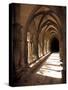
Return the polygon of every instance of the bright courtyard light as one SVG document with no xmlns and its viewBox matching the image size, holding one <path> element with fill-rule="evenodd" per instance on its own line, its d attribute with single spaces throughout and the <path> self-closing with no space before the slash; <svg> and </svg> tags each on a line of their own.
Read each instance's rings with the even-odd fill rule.
<svg viewBox="0 0 68 90">
<path fill-rule="evenodd" d="M 36 74 L 43 75 L 43 76 L 47 76 L 55 78 L 62 78 L 62 71 L 63 67 L 61 65 L 62 61 L 61 63 L 59 53 L 55 53 L 51 54 L 51 56 L 46 60 L 48 61 L 45 61 L 41 68 L 36 72 Z"/>
</svg>

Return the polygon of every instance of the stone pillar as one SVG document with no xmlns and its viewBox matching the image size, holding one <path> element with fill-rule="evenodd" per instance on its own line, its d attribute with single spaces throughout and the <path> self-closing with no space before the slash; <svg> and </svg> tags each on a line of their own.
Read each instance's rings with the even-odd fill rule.
<svg viewBox="0 0 68 90">
<path fill-rule="evenodd" d="M 47 54 L 49 51 L 49 40 L 47 40 Z"/>
<path fill-rule="evenodd" d="M 28 31 L 27 36 L 27 40 L 28 48 L 27 46 L 28 50 L 28 63 L 31 63 L 32 61 L 32 45 L 30 39 L 30 33 Z"/>
<path fill-rule="evenodd" d="M 46 40 L 44 40 L 44 54 L 46 54 Z"/>
<path fill-rule="evenodd" d="M 38 44 L 38 54 L 40 58 L 41 56 L 40 44 Z"/>
<path fill-rule="evenodd" d="M 44 57 L 44 38 L 42 38 L 42 54 Z"/>
<path fill-rule="evenodd" d="M 35 57 L 35 59 L 38 59 L 39 58 L 38 53 L 38 36 L 35 35 L 34 37 L 33 44 L 33 53 Z"/>
<path fill-rule="evenodd" d="M 26 42 L 28 43 L 28 63 L 31 63 L 32 61 L 32 46 L 30 41 Z"/>
</svg>

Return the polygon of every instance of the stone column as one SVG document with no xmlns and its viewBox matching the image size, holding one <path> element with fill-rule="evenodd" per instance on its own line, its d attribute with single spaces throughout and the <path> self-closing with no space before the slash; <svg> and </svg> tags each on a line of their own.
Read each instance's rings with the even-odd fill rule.
<svg viewBox="0 0 68 90">
<path fill-rule="evenodd" d="M 44 40 L 44 54 L 46 54 L 46 40 Z"/>
<path fill-rule="evenodd" d="M 30 33 L 28 31 L 27 35 L 27 39 L 28 49 L 28 63 L 31 63 L 32 61 L 32 44 L 30 40 Z"/>
<path fill-rule="evenodd" d="M 26 42 L 28 43 L 28 63 L 31 63 L 32 61 L 32 46 L 30 41 Z"/>
<path fill-rule="evenodd" d="M 47 40 L 47 54 L 49 51 L 49 40 Z"/>
</svg>

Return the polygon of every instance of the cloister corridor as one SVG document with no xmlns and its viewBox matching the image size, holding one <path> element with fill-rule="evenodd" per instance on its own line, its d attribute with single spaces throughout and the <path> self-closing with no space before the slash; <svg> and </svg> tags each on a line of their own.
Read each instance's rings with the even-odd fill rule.
<svg viewBox="0 0 68 90">
<path fill-rule="evenodd" d="M 10 4 L 10 16 L 9 14 L 10 20 L 10 33 L 9 37 L 11 41 L 10 48 L 10 53 L 11 51 L 10 57 L 9 64 L 9 76 L 10 82 L 8 83 L 12 86 L 23 86 L 34 85 L 59 84 L 66 83 L 66 7 L 58 6 L 41 5 L 21 4 Z"/>
</svg>

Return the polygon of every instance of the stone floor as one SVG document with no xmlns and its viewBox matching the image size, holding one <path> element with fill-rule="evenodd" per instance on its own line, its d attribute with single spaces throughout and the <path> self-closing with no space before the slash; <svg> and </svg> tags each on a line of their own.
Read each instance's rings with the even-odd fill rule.
<svg viewBox="0 0 68 90">
<path fill-rule="evenodd" d="M 52 53 L 47 59 L 47 60 L 42 63 L 41 66 L 39 66 L 37 70 L 36 70 L 27 77 L 28 79 L 25 80 L 24 84 L 23 83 L 22 81 L 24 80 L 21 80 L 20 85 L 43 85 L 46 84 L 44 85 L 49 84 L 61 84 L 62 82 L 62 72 L 61 72 L 63 68 L 61 65 L 62 63 L 60 60 L 60 58 L 59 53 Z"/>
</svg>

